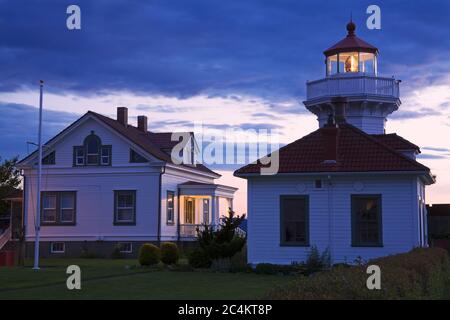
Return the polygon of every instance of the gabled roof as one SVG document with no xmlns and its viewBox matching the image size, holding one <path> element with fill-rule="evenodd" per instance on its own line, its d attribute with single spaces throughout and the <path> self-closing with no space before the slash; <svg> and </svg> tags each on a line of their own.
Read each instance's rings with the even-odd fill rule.
<svg viewBox="0 0 450 320">
<path fill-rule="evenodd" d="M 343 123 L 339 125 L 337 132 L 336 155 L 336 162 L 332 163 L 326 160 L 327 151 L 324 146 L 327 145 L 323 127 L 281 148 L 277 151 L 279 155 L 279 169 L 278 173 L 309 173 L 332 172 L 400 172 L 408 171 L 413 172 L 418 172 L 429 175 L 431 177 L 429 168 L 406 156 L 395 150 L 386 144 L 381 142 L 379 137 L 374 137 L 347 123 Z M 241 168 L 234 172 L 236 176 L 242 176 L 248 174 L 259 174 L 263 165 L 258 161 Z"/>
<path fill-rule="evenodd" d="M 149 131 L 145 133 L 141 131 L 137 128 L 131 125 L 124 126 L 116 120 L 110 118 L 92 111 L 89 111 L 84 115 L 47 142 L 45 145 L 53 141 L 64 132 L 65 132 L 82 118 L 87 115 L 90 115 L 105 124 L 112 129 L 159 160 L 169 163 L 173 163 L 170 154 L 171 149 L 180 141 L 171 141 L 171 132 L 158 133 Z M 221 175 L 211 170 L 202 164 L 191 165 L 183 164 L 181 166 L 195 170 L 215 175 L 219 178 Z M 35 151 L 20 161 L 19 163 L 22 163 L 38 152 Z"/>
<path fill-rule="evenodd" d="M 371 136 L 390 147 L 398 151 L 414 150 L 418 153 L 421 153 L 420 148 L 416 145 L 404 138 L 394 133 L 390 134 L 372 134 Z"/>
</svg>

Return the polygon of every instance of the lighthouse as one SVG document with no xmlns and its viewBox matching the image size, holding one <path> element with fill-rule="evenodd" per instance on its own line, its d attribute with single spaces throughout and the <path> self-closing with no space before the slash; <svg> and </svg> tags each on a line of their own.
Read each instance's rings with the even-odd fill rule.
<svg viewBox="0 0 450 320">
<path fill-rule="evenodd" d="M 307 82 L 306 99 L 304 104 L 308 110 L 316 115 L 320 126 L 323 127 L 327 122 L 331 114 L 338 121 L 345 121 L 369 134 L 384 134 L 388 115 L 397 110 L 401 103 L 399 95 L 399 87 L 400 81 L 392 77 L 384 77 L 379 75 L 378 60 L 379 49 L 356 36 L 356 24 L 351 21 L 346 26 L 347 36 L 343 39 L 324 51 L 325 59 L 324 78 Z"/>
<path fill-rule="evenodd" d="M 420 153 L 420 147 L 395 133 L 385 133 L 387 117 L 398 109 L 401 103 L 399 97 L 399 79 L 379 76 L 378 56 L 379 52 L 377 48 L 356 36 L 356 25 L 351 21 L 347 26 L 347 36 L 324 52 L 325 58 L 324 78 L 307 82 L 306 108 L 317 116 L 320 128 L 284 146 L 270 155 L 278 161 L 278 171 L 270 176 L 262 174 L 265 163 L 259 160 L 235 171 L 234 175 L 247 180 L 248 196 L 248 240 L 247 244 L 248 262 L 252 264 L 265 263 L 290 265 L 299 261 L 307 261 L 312 248 L 328 253 L 333 263 L 367 260 L 404 252 L 428 245 L 426 198 L 425 188 L 435 182 L 435 177 L 428 168 L 416 160 L 416 155 Z"/>
</svg>

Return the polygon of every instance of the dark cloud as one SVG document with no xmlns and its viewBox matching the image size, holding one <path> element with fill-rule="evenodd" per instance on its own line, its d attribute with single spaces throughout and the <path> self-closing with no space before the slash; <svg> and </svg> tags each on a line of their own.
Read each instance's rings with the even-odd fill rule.
<svg viewBox="0 0 450 320">
<path fill-rule="evenodd" d="M 2 67 L 1 91 L 12 91 L 22 87 L 35 85 L 38 79 L 43 78 L 47 81 L 47 88 L 56 92 L 71 91 L 84 95 L 120 90 L 126 90 L 139 93 L 187 97 L 201 93 L 230 96 L 239 101 L 241 94 L 251 94 L 276 99 L 282 97 L 304 97 L 305 81 L 322 77 L 324 72 L 322 51 L 345 36 L 345 27 L 350 9 L 358 25 L 357 34 L 381 49 L 380 69 L 382 73 L 399 75 L 407 86 L 415 86 L 407 80 L 418 76 L 433 79 L 447 72 L 440 59 L 449 56 L 448 27 L 450 5 L 449 1 L 380 1 L 382 12 L 382 31 L 370 31 L 365 28 L 366 8 L 372 2 L 357 0 L 346 1 L 344 8 L 341 2 L 327 2 L 287 0 L 275 1 L 248 0 L 244 1 L 174 0 L 166 1 L 108 0 L 78 0 L 82 13 L 82 30 L 70 31 L 66 29 L 66 8 L 69 3 L 57 0 L 36 1 L 16 0 L 0 0 L 0 63 Z M 417 65 L 423 66 L 422 72 L 417 72 Z M 433 65 L 432 73 L 426 69 Z"/>
<path fill-rule="evenodd" d="M 18 155 L 23 157 L 36 148 L 32 145 L 27 146 L 27 142 L 37 143 L 39 113 L 38 108 L 33 107 L 28 105 L 7 103 L 0 102 L 0 133 L 1 141 L 0 156 L 7 158 Z M 64 112 L 45 110 L 44 108 L 43 115 L 43 125 L 42 130 L 44 142 L 51 138 L 79 117 L 80 115 Z"/>
</svg>

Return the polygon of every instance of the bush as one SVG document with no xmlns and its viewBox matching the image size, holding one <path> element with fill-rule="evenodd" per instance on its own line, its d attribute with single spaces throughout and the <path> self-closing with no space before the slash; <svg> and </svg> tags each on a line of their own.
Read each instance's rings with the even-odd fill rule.
<svg viewBox="0 0 450 320">
<path fill-rule="evenodd" d="M 177 263 L 177 262 L 179 258 L 179 252 L 178 248 L 176 244 L 172 242 L 166 242 L 162 243 L 160 248 L 161 250 L 161 260 L 164 264 L 169 265 Z"/>
<path fill-rule="evenodd" d="M 266 263 L 261 263 L 256 265 L 255 269 L 255 273 L 260 274 L 274 275 L 279 274 L 287 275 L 294 274 L 304 274 L 306 271 L 304 265 L 299 264 L 285 265 L 281 265 Z"/>
<path fill-rule="evenodd" d="M 235 216 L 235 214 L 230 207 L 228 216 L 222 216 L 220 225 L 215 230 L 211 226 L 205 225 L 197 229 L 198 233 L 197 239 L 199 246 L 199 250 L 203 251 L 203 255 L 195 253 L 199 258 L 204 258 L 209 260 L 209 264 L 210 266 L 212 261 L 214 266 L 221 270 L 231 270 L 231 258 L 236 254 L 242 250 L 246 243 L 246 238 L 239 235 L 236 230 L 245 218 L 245 215 L 239 216 Z"/>
<path fill-rule="evenodd" d="M 311 274 L 329 268 L 331 264 L 330 259 L 329 249 L 327 249 L 321 254 L 316 246 L 312 246 L 305 263 L 306 273 Z"/>
<path fill-rule="evenodd" d="M 374 260 L 363 266 L 337 266 L 329 271 L 321 272 L 309 277 L 300 277 L 287 286 L 271 289 L 265 297 L 269 299 L 426 299 L 441 298 L 448 278 L 449 265 L 449 257 L 445 250 L 437 248 L 430 248 L 426 249 L 415 249 L 408 253 L 390 256 Z M 375 264 L 381 268 L 381 290 L 367 290 L 366 282 L 369 275 L 366 272 L 367 266 Z"/>
<path fill-rule="evenodd" d="M 212 262 L 208 255 L 203 250 L 199 249 L 196 249 L 190 253 L 188 257 L 189 265 L 193 267 L 194 268 L 208 268 L 210 267 Z"/>
<path fill-rule="evenodd" d="M 158 264 L 161 258 L 161 253 L 159 248 L 152 244 L 146 243 L 141 246 L 141 247 L 139 251 L 139 261 L 140 265 L 145 266 L 153 265 Z"/>
</svg>

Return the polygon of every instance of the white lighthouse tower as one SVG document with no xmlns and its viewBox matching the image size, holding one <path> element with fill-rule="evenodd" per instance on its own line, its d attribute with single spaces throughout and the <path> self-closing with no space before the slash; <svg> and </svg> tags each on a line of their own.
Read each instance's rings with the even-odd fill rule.
<svg viewBox="0 0 450 320">
<path fill-rule="evenodd" d="M 307 100 L 303 102 L 308 110 L 317 115 L 320 128 L 326 124 L 330 115 L 334 115 L 337 122 L 345 121 L 370 134 L 380 134 L 385 133 L 385 126 L 388 115 L 397 110 L 401 103 L 399 96 L 399 85 L 400 81 L 393 78 L 382 77 L 378 76 L 378 49 L 359 38 L 355 34 L 356 25 L 352 21 L 346 25 L 348 33 L 346 37 L 328 49 L 324 51 L 325 58 L 325 77 L 321 79 L 307 82 Z"/>
</svg>

